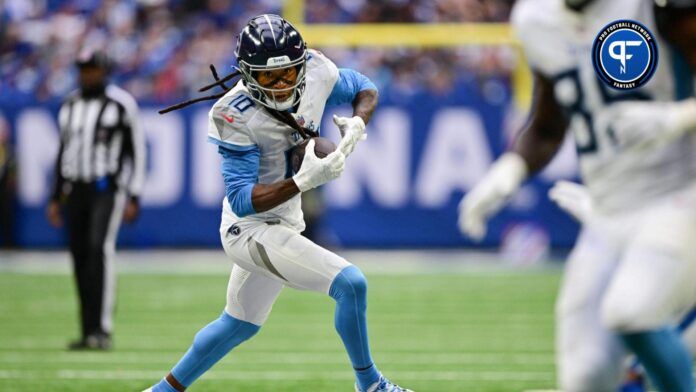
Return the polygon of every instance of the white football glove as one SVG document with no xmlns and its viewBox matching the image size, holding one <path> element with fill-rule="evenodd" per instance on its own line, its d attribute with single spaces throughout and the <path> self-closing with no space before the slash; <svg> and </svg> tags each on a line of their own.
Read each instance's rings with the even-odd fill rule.
<svg viewBox="0 0 696 392">
<path fill-rule="evenodd" d="M 481 241 L 486 235 L 488 218 L 499 211 L 512 194 L 516 191 L 527 176 L 527 166 L 522 157 L 516 153 L 508 152 L 503 155 L 494 163 L 489 171 L 477 184 L 472 190 L 468 192 L 459 204 L 459 215 L 458 224 L 461 232 L 476 241 Z"/>
<path fill-rule="evenodd" d="M 584 185 L 567 181 L 557 181 L 549 191 L 549 198 L 557 204 L 561 208 L 581 223 L 587 223 L 591 218 L 594 213 L 594 208 L 592 200 L 588 190 Z"/>
<path fill-rule="evenodd" d="M 633 101 L 614 104 L 606 113 L 611 128 L 619 145 L 623 147 L 639 147 L 655 143 L 669 143 L 687 133 L 696 131 L 696 98 L 690 98 L 685 100 L 673 102 L 649 102 Z"/>
<path fill-rule="evenodd" d="M 347 156 L 351 154 L 358 142 L 367 138 L 365 131 L 366 126 L 362 118 L 358 116 L 350 117 L 352 118 L 345 117 L 341 117 L 334 115 L 333 120 L 340 132 L 342 138 L 338 146 L 338 150 L 340 150 Z"/>
<path fill-rule="evenodd" d="M 340 176 L 344 169 L 345 163 L 345 155 L 338 149 L 322 159 L 317 157 L 314 150 L 315 140 L 310 140 L 306 146 L 304 156 L 300 170 L 292 178 L 301 192 L 303 192 L 319 186 Z"/>
</svg>

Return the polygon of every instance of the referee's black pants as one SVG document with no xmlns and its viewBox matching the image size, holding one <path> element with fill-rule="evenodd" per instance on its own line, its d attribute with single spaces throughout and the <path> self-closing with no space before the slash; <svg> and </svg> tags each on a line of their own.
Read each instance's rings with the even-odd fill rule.
<svg viewBox="0 0 696 392">
<path fill-rule="evenodd" d="M 113 262 L 117 232 L 121 222 L 124 196 L 110 182 L 107 186 L 102 183 L 72 183 L 72 189 L 67 200 L 67 218 L 70 248 L 79 297 L 82 337 L 98 334 L 110 335 L 112 328 L 112 317 L 115 300 L 115 273 Z"/>
</svg>

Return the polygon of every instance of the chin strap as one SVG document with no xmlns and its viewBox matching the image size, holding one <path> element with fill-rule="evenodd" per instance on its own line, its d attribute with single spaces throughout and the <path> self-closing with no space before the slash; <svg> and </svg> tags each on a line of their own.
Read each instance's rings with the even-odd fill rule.
<svg viewBox="0 0 696 392">
<path fill-rule="evenodd" d="M 289 126 L 294 130 L 298 132 L 304 139 L 308 139 L 312 137 L 316 137 L 319 136 L 317 132 L 311 130 L 305 127 L 300 126 L 295 118 L 290 112 L 286 111 L 280 111 L 268 108 L 267 107 L 268 112 L 275 118 L 280 121 Z"/>
</svg>

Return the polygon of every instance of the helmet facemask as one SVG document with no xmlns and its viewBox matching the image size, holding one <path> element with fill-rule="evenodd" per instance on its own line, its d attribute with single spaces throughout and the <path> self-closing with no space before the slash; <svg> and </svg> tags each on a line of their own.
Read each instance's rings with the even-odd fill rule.
<svg viewBox="0 0 696 392">
<path fill-rule="evenodd" d="M 282 111 L 288 110 L 297 104 L 300 100 L 304 91 L 306 74 L 306 50 L 303 55 L 292 62 L 288 56 L 272 57 L 267 60 L 267 64 L 264 66 L 250 64 L 244 61 L 239 61 L 239 68 L 246 87 L 255 101 L 271 109 Z M 289 67 L 294 67 L 297 71 L 297 75 L 294 85 L 280 89 L 262 86 L 257 79 L 257 76 L 260 72 L 291 68 Z M 290 91 L 289 97 L 281 101 L 276 98 L 279 94 L 281 96 Z"/>
</svg>

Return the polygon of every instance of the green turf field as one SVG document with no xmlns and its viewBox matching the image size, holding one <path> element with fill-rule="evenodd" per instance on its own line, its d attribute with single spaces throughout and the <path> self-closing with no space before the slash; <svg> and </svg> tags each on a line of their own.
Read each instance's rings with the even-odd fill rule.
<svg viewBox="0 0 696 392">
<path fill-rule="evenodd" d="M 418 392 L 438 391 L 517 391 L 552 388 L 554 384 L 553 347 L 553 303 L 559 275 L 555 272 L 489 272 L 389 275 L 369 273 L 369 326 L 374 356 L 378 365 L 388 377 Z M 0 277 L 0 388 L 3 392 L 22 391 L 139 391 L 163 376 L 189 345 L 194 335 L 204 324 L 218 316 L 224 304 L 227 275 L 200 275 L 127 274 L 119 276 L 115 347 L 112 352 L 67 352 L 64 345 L 77 334 L 76 305 L 72 278 L 64 274 L 30 274 L 2 273 Z M 333 300 L 318 294 L 284 289 L 268 322 L 256 337 L 236 349 L 192 387 L 190 391 L 352 391 L 352 374 L 348 360 L 333 326 Z"/>
</svg>

